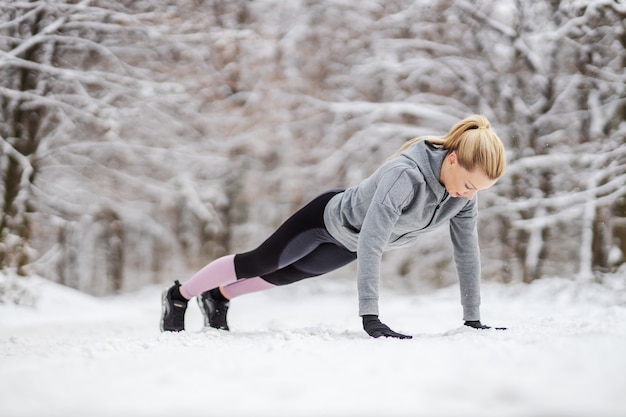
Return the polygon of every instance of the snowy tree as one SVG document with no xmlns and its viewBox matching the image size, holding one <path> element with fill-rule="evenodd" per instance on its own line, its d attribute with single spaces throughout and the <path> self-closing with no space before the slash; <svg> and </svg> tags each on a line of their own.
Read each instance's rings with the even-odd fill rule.
<svg viewBox="0 0 626 417">
<path fill-rule="evenodd" d="M 620 1 L 384 1 L 219 1 L 65 1 L 3 2 L 0 29 L 1 172 L 3 204 L 0 240 L 1 265 L 39 273 L 63 283 L 98 294 L 184 276 L 218 255 L 252 248 L 298 207 L 327 188 L 352 186 L 371 173 L 410 137 L 444 133 L 454 122 L 471 113 L 485 113 L 508 146 L 509 170 L 494 189 L 481 195 L 481 235 L 486 277 L 529 281 L 545 275 L 578 273 L 583 278 L 622 266 L 626 249 L 624 154 L 624 4 Z M 428 236 L 411 249 L 386 255 L 386 276 L 419 275 L 440 285 L 456 279 L 445 229 Z"/>
<path fill-rule="evenodd" d="M 151 211 L 160 205 L 170 207 L 177 213 L 179 233 L 185 233 L 183 225 L 189 215 L 197 222 L 205 224 L 217 215 L 210 204 L 197 204 L 181 167 L 190 171 L 212 159 L 197 156 L 200 149 L 188 150 L 182 142 L 177 150 L 171 151 L 172 138 L 184 137 L 194 141 L 193 128 L 177 119 L 176 106 L 183 99 L 184 85 L 168 82 L 174 71 L 166 65 L 171 55 L 182 52 L 174 42 L 165 42 L 158 26 L 167 16 L 151 14 L 150 4 L 129 2 L 133 9 L 117 2 L 16 2 L 3 6 L 3 39 L 0 69 L 2 73 L 2 146 L 3 213 L 1 227 L 3 266 L 23 268 L 28 262 L 68 285 L 88 288 L 95 293 L 122 288 L 125 262 L 151 273 L 158 267 L 157 259 L 178 249 L 175 242 L 186 238 L 173 235 Z M 223 233 L 206 226 L 193 243 Z M 207 177 L 224 175 L 217 157 L 212 171 Z M 144 257 L 139 250 L 124 254 L 128 246 L 142 246 Z M 31 246 L 31 232 L 37 230 L 37 241 Z M 222 199 L 218 190 L 210 199 Z"/>
<path fill-rule="evenodd" d="M 547 273 L 578 273 L 589 278 L 593 271 L 608 271 L 611 267 L 608 255 L 615 243 L 624 240 L 618 225 L 623 217 L 618 208 L 626 195 L 624 132 L 625 63 L 624 22 L 626 8 L 619 2 L 515 2 L 510 10 L 500 10 L 498 15 L 476 12 L 475 19 L 510 43 L 508 65 L 502 66 L 492 88 L 501 94 L 491 104 L 506 126 L 507 135 L 511 140 L 511 164 L 508 175 L 500 188 L 505 194 L 490 212 L 501 220 L 502 258 L 507 259 L 504 273 L 514 273 L 514 264 L 519 263 L 524 281 L 535 279 Z"/>
</svg>

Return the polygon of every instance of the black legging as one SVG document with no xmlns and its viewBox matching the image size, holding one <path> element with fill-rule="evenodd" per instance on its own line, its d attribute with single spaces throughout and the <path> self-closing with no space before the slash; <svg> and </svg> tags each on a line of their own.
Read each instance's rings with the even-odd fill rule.
<svg viewBox="0 0 626 417">
<path fill-rule="evenodd" d="M 235 255 L 234 262 L 237 279 L 259 277 L 275 285 L 286 285 L 307 278 L 321 275 L 339 268 L 355 260 L 357 256 L 355 252 L 351 252 L 329 234 L 325 226 L 323 218 L 324 210 L 329 200 L 344 190 L 332 190 L 318 196 L 288 219 L 265 241 L 258 247 L 252 251 Z"/>
</svg>

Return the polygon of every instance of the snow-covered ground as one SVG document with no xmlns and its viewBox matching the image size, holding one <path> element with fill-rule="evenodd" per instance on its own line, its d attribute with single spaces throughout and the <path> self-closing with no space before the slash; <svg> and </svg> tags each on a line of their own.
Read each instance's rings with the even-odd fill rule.
<svg viewBox="0 0 626 417">
<path fill-rule="evenodd" d="M 161 288 L 151 287 L 132 294 L 97 299 L 34 277 L 21 282 L 38 295 L 34 307 L 0 304 L 0 416 L 131 416 L 450 416 L 599 417 L 626 416 L 626 290 L 624 277 L 617 277 L 608 285 L 582 284 L 569 280 L 545 279 L 530 285 L 483 284 L 483 321 L 487 324 L 510 327 L 505 331 L 480 331 L 461 327 L 458 289 L 454 287 L 410 296 L 385 291 L 381 300 L 381 318 L 396 330 L 415 335 L 412 340 L 371 339 L 361 329 L 356 312 L 356 295 L 352 284 L 319 279 L 240 298 L 232 302 L 230 321 L 232 331 L 202 330 L 201 316 L 195 302 L 188 311 L 187 333 L 161 334 L 158 328 Z"/>
</svg>

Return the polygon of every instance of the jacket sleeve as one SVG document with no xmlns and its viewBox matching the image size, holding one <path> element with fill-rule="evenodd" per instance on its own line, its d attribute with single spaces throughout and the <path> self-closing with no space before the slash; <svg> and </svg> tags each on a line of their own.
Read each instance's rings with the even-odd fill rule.
<svg viewBox="0 0 626 417">
<path fill-rule="evenodd" d="M 362 223 L 357 248 L 357 284 L 359 300 L 359 315 L 379 314 L 378 303 L 379 294 L 380 267 L 382 255 L 403 209 L 412 199 L 414 195 L 414 185 L 408 177 L 402 173 L 391 171 L 380 178 Z"/>
<path fill-rule="evenodd" d="M 460 286 L 461 298 L 461 303 L 463 307 L 463 316 L 464 320 L 480 320 L 480 279 L 481 275 L 480 256 L 477 228 L 477 195 L 473 200 L 469 201 L 465 207 L 450 221 L 450 233 L 454 250 L 454 258 L 456 265 Z"/>
</svg>

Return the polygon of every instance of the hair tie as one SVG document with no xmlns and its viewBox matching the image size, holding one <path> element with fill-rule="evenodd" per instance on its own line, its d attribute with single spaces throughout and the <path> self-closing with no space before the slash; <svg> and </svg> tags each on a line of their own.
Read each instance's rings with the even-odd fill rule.
<svg viewBox="0 0 626 417">
<path fill-rule="evenodd" d="M 479 124 L 478 129 L 486 129 L 489 128 L 485 125 L 480 125 Z"/>
</svg>

